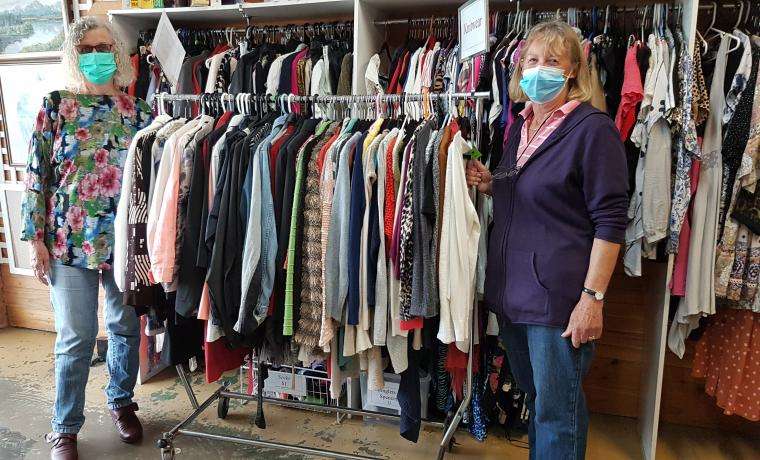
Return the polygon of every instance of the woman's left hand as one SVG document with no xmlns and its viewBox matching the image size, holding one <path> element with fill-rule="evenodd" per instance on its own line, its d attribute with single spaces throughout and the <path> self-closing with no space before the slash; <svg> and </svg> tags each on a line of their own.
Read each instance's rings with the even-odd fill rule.
<svg viewBox="0 0 760 460">
<path fill-rule="evenodd" d="M 603 302 L 594 299 L 586 295 L 582 295 L 580 300 L 573 310 L 566 330 L 562 333 L 562 337 L 571 338 L 574 347 L 578 348 L 583 344 L 589 341 L 597 340 L 601 337 L 603 328 Z"/>
</svg>

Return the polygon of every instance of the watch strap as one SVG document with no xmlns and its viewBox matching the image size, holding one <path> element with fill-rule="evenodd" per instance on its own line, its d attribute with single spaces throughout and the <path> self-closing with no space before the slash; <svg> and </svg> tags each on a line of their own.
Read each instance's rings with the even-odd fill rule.
<svg viewBox="0 0 760 460">
<path fill-rule="evenodd" d="M 604 300 L 604 294 L 584 286 L 582 289 L 583 292 L 593 297 L 597 300 L 601 301 Z"/>
</svg>

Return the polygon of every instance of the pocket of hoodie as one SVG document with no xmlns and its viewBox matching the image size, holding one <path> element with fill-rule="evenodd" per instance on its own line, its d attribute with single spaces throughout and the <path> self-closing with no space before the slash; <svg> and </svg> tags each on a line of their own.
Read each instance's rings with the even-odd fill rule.
<svg viewBox="0 0 760 460">
<path fill-rule="evenodd" d="M 515 250 L 508 250 L 506 274 L 505 308 L 510 311 L 523 313 L 522 320 L 540 320 L 546 316 L 548 309 L 548 290 L 540 280 L 536 267 L 536 254 L 532 252 Z"/>
</svg>

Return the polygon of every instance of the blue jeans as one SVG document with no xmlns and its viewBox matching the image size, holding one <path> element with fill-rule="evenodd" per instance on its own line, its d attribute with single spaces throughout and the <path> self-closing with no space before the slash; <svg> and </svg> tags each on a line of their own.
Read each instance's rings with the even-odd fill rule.
<svg viewBox="0 0 760 460">
<path fill-rule="evenodd" d="M 535 325 L 513 324 L 507 321 L 502 321 L 500 336 L 506 349 L 509 365 L 518 387 L 527 394 L 526 399 L 530 413 L 529 435 L 530 459 L 581 459 L 585 458 L 589 418 L 581 382 L 588 372 L 595 348 L 593 342 L 584 343 L 579 349 L 574 348 L 570 340 L 560 337 L 564 329 Z"/>
<path fill-rule="evenodd" d="M 107 363 L 110 379 L 105 391 L 109 408 L 114 409 L 126 406 L 132 403 L 133 392 L 139 370 L 139 345 L 140 341 L 139 322 L 134 308 L 123 305 L 123 297 L 115 283 L 112 271 L 89 270 L 52 263 L 50 275 L 51 299 L 55 314 L 55 322 L 57 335 L 55 345 L 55 374 L 56 394 L 52 422 L 53 432 L 77 434 L 84 422 L 85 387 L 88 380 L 89 370 L 98 331 L 98 285 L 101 280 L 106 295 L 105 310 L 106 327 L 109 341 L 108 346 Z"/>
</svg>

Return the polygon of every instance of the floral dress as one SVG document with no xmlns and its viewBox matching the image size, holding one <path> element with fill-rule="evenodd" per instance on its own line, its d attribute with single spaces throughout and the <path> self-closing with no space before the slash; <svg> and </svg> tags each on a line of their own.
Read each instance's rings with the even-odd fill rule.
<svg viewBox="0 0 760 460">
<path fill-rule="evenodd" d="M 135 133 L 149 124 L 152 116 L 149 106 L 143 101 L 130 96 L 84 95 L 63 91 L 55 91 L 45 97 L 37 118 L 30 145 L 26 179 L 26 190 L 22 210 L 24 219 L 21 238 L 26 241 L 41 240 L 45 242 L 53 259 L 61 264 L 90 269 L 111 269 L 114 238 L 114 220 L 121 190 L 122 171 L 128 148 Z"/>
</svg>

